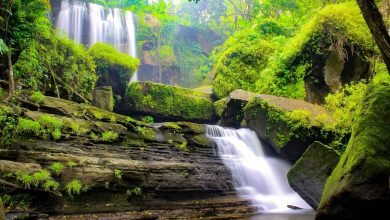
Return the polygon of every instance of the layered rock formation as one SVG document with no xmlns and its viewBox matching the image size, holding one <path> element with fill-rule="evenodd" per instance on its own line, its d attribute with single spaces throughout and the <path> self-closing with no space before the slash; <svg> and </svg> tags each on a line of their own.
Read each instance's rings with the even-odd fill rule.
<svg viewBox="0 0 390 220">
<path fill-rule="evenodd" d="M 43 212 L 50 215 L 90 213 L 120 219 L 126 216 L 146 216 L 175 217 L 179 216 L 187 218 L 212 217 L 237 218 L 250 215 L 255 209 L 246 201 L 235 196 L 230 173 L 216 154 L 214 147 L 205 136 L 205 129 L 203 125 L 187 122 L 147 124 L 128 117 L 109 112 L 95 107 L 46 96 L 41 104 L 29 106 L 29 109 L 24 109 L 22 118 L 37 122 L 44 126 L 42 118 L 44 117 L 56 122 L 61 121 L 60 136 L 51 136 L 49 133 L 45 136 L 23 133 L 10 147 L 2 146 L 0 150 L 0 179 L 6 182 L 5 193 L 14 196 L 21 193 L 29 195 L 35 212 Z M 21 174 L 28 176 L 37 176 L 43 169 L 51 172 L 50 178 L 60 184 L 58 189 L 51 188 L 43 189 L 40 184 L 26 186 L 26 181 L 16 177 Z M 67 185 L 74 180 L 78 180 L 86 191 L 69 199 Z M 58 173 L 54 173 L 52 169 L 53 163 L 61 163 L 65 167 Z M 72 219 L 88 219 L 88 215 L 84 216 L 70 216 Z M 109 132 L 116 137 L 108 138 L 104 136 Z M 98 214 L 100 213 L 118 213 L 116 214 Z M 51 127 L 46 125 L 46 130 Z"/>
</svg>

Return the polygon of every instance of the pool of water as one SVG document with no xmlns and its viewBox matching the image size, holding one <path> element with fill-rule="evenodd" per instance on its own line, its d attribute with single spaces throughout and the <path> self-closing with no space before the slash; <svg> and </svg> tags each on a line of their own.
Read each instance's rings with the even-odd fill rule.
<svg viewBox="0 0 390 220">
<path fill-rule="evenodd" d="M 315 218 L 315 212 L 313 211 L 306 211 L 301 213 L 287 214 L 259 214 L 251 217 L 245 220 L 314 220 Z"/>
</svg>

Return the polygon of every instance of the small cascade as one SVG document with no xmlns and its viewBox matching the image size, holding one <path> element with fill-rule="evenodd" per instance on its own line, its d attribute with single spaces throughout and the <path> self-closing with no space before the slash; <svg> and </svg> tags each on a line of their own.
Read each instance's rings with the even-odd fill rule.
<svg viewBox="0 0 390 220">
<path fill-rule="evenodd" d="M 118 8 L 108 8 L 106 9 L 102 6 L 97 4 L 74 0 L 63 0 L 61 3 L 61 8 L 57 16 L 56 28 L 61 31 L 76 42 L 81 43 L 89 47 L 98 42 L 101 42 L 109 44 L 113 46 L 119 51 L 130 55 L 133 57 L 137 57 L 136 50 L 136 43 L 134 19 L 132 12 L 128 11 L 123 12 Z M 137 81 L 136 72 L 133 76 L 132 80 Z"/>
<path fill-rule="evenodd" d="M 290 168 L 288 163 L 280 159 L 272 157 L 267 157 L 265 153 L 262 145 L 254 131 L 247 129 L 241 129 L 237 130 L 208 125 L 206 128 L 207 136 L 218 145 L 218 153 L 226 167 L 230 170 L 233 178 L 236 191 L 238 195 L 244 198 L 249 199 L 253 202 L 253 205 L 257 206 L 261 212 L 282 213 L 295 212 L 286 206 L 290 205 L 295 206 L 310 210 L 311 208 L 296 192 L 292 190 L 288 184 L 287 177 L 287 173 Z"/>
</svg>

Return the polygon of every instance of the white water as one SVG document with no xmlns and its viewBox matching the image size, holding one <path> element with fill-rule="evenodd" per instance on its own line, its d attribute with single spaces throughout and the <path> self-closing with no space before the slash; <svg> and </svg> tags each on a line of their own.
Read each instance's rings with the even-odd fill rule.
<svg viewBox="0 0 390 220">
<path fill-rule="evenodd" d="M 294 191 L 289 187 L 287 179 L 287 173 L 290 168 L 289 164 L 281 159 L 268 157 L 265 155 L 262 144 L 257 137 L 256 133 L 248 129 L 242 129 L 236 130 L 223 128 L 218 126 L 211 126 L 206 126 L 207 136 L 217 144 L 218 148 L 218 153 L 226 167 L 230 170 L 233 178 L 236 191 L 239 196 L 251 200 L 253 204 L 259 208 L 261 212 L 282 213 L 297 212 L 287 207 L 287 205 L 291 205 L 311 210 L 310 206 Z"/>
<path fill-rule="evenodd" d="M 79 43 L 84 44 L 89 47 L 98 42 L 101 42 L 109 44 L 113 46 L 119 51 L 130 55 L 133 57 L 137 57 L 136 50 L 135 28 L 133 14 L 129 10 L 122 13 L 120 9 L 116 8 L 110 8 L 106 9 L 101 5 L 72 0 L 63 0 L 61 3 L 61 7 L 56 24 L 56 28 L 64 33 L 68 37 Z M 136 81 L 137 79 L 137 73 L 134 74 L 131 80 Z"/>
</svg>

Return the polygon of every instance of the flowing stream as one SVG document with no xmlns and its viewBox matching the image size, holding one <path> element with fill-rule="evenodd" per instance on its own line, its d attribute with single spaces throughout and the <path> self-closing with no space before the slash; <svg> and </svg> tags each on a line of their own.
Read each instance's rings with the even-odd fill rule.
<svg viewBox="0 0 390 220">
<path fill-rule="evenodd" d="M 253 204 L 258 207 L 261 212 L 266 213 L 285 213 L 298 212 L 287 207 L 289 205 L 296 206 L 307 210 L 311 210 L 310 206 L 294 191 L 290 187 L 287 180 L 287 173 L 290 168 L 288 163 L 278 158 L 273 157 L 269 157 L 265 154 L 263 146 L 254 131 L 247 129 L 241 129 L 237 130 L 208 125 L 206 128 L 207 136 L 218 145 L 218 153 L 226 167 L 229 169 L 232 175 L 236 191 L 239 196 L 251 200 Z"/>
<path fill-rule="evenodd" d="M 63 0 L 61 3 L 61 8 L 57 16 L 56 28 L 64 33 L 68 37 L 79 43 L 81 43 L 89 47 L 98 42 L 101 42 L 109 44 L 113 46 L 119 51 L 130 55 L 133 57 L 137 57 L 136 50 L 136 45 L 135 28 L 133 14 L 131 11 L 122 11 L 117 8 L 105 8 L 99 4 L 89 3 L 83 1 L 69 0 Z M 138 81 L 137 73 L 133 74 L 132 81 Z"/>
</svg>

